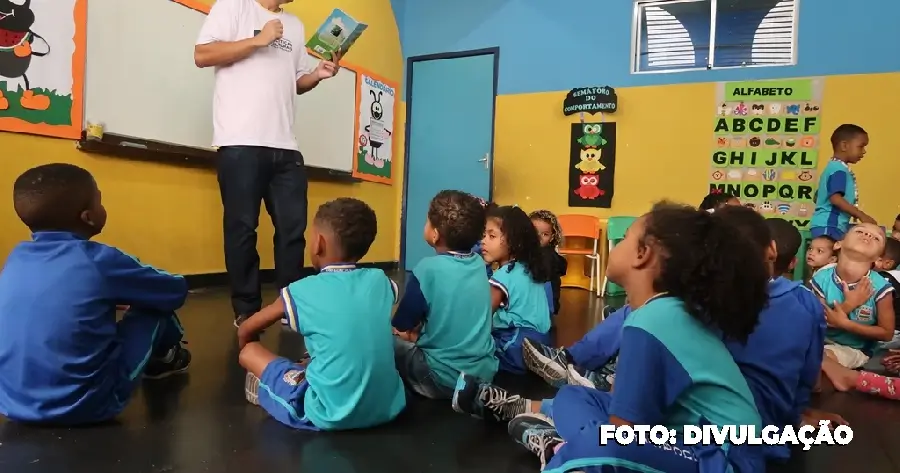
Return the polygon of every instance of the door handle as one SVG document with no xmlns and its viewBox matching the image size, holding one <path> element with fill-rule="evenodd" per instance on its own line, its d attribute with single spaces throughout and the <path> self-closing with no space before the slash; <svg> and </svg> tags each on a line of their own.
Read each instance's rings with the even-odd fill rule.
<svg viewBox="0 0 900 473">
<path fill-rule="evenodd" d="M 484 163 L 485 170 L 489 169 L 489 165 L 490 153 L 485 153 L 484 157 L 478 160 L 478 162 Z"/>
</svg>

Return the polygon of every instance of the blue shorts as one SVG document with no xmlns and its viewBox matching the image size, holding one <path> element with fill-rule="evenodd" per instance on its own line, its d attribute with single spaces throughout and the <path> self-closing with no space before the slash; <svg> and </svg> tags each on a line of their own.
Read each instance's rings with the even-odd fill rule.
<svg viewBox="0 0 900 473">
<path fill-rule="evenodd" d="M 541 333 L 529 328 L 519 327 L 510 327 L 512 328 L 501 329 L 493 328 L 491 334 L 494 339 L 495 349 L 495 354 L 499 361 L 499 369 L 516 374 L 525 374 L 527 370 L 524 360 L 523 351 L 523 340 L 527 338 L 545 345 L 551 345 L 549 334 Z"/>
<path fill-rule="evenodd" d="M 827 227 L 810 227 L 810 234 L 811 238 L 818 238 L 824 236 L 830 238 L 835 241 L 841 241 L 845 235 L 846 231 L 835 227 L 825 226 Z"/>
<path fill-rule="evenodd" d="M 305 377 L 305 368 L 285 358 L 277 358 L 266 366 L 260 378 L 260 384 L 258 394 L 259 403 L 273 418 L 286 425 L 295 429 L 318 430 L 305 415 L 304 402 L 304 397 L 309 385 Z"/>
</svg>

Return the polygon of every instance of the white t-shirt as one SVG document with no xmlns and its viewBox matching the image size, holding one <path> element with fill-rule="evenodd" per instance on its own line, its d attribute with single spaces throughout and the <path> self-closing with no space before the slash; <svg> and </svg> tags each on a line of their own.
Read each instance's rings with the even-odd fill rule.
<svg viewBox="0 0 900 473">
<path fill-rule="evenodd" d="M 296 80 L 312 70 L 305 44 L 304 26 L 296 16 L 286 12 L 274 13 L 266 9 L 253 0 L 217 0 L 211 9 L 200 32 L 197 44 L 201 45 L 216 42 L 233 42 L 254 37 L 269 20 L 278 19 L 283 23 L 283 37 L 265 48 L 259 49 L 250 56 L 229 66 L 216 67 L 213 106 L 213 121 L 214 127 L 213 146 L 259 146 L 280 149 L 298 150 L 293 128 L 294 120 L 294 99 L 296 95 Z"/>
</svg>

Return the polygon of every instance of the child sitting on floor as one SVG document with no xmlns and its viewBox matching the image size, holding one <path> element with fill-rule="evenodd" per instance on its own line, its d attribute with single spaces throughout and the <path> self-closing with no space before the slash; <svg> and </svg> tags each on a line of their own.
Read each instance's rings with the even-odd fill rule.
<svg viewBox="0 0 900 473">
<path fill-rule="evenodd" d="M 0 413 L 12 420 L 74 425 L 102 422 L 117 416 L 125 407 L 141 377 L 155 379 L 186 371 L 192 355 L 181 346 L 183 331 L 173 311 L 183 306 L 189 290 L 185 278 L 155 269 L 113 247 L 89 240 L 101 232 L 107 217 L 96 181 L 88 171 L 72 164 L 47 164 L 28 170 L 16 179 L 13 190 L 15 212 L 32 233 L 32 240 L 18 244 L 9 255 L 0 279 Z M 117 324 L 116 305 L 131 305 Z"/>
<path fill-rule="evenodd" d="M 551 289 L 552 301 L 551 310 L 554 315 L 558 314 L 560 307 L 561 278 L 567 273 L 567 260 L 559 252 L 559 248 L 562 243 L 563 235 L 556 216 L 548 210 L 539 210 L 533 212 L 529 215 L 538 235 L 546 265 L 550 272 L 550 279 L 549 284 Z"/>
<path fill-rule="evenodd" d="M 249 373 L 247 392 L 258 392 L 257 402 L 274 418 L 291 428 L 313 430 L 340 430 L 370 427 L 391 421 L 404 409 L 406 402 L 404 387 L 395 367 L 390 322 L 391 310 L 397 296 L 397 287 L 382 270 L 358 268 L 356 264 L 368 251 L 376 236 L 377 222 L 375 212 L 362 201 L 350 198 L 339 198 L 321 205 L 314 218 L 309 241 L 310 262 L 320 273 L 292 283 L 281 290 L 278 299 L 251 317 L 238 328 L 239 362 Z M 288 328 L 303 335 L 310 359 L 304 366 L 278 356 L 256 341 L 259 333 L 280 320 Z"/>
<path fill-rule="evenodd" d="M 809 275 L 813 275 L 819 270 L 824 268 L 833 266 L 837 261 L 838 256 L 835 247 L 835 241 L 827 236 L 820 236 L 811 240 L 806 253 L 806 261 Z"/>
<path fill-rule="evenodd" d="M 438 254 L 422 259 L 409 276 L 404 294 L 391 323 L 398 334 L 394 345 L 396 366 L 401 376 L 413 391 L 431 399 L 450 399 L 460 371 L 465 371 L 486 380 L 492 380 L 498 368 L 491 331 L 490 289 L 481 256 L 470 251 L 476 241 L 482 237 L 485 224 L 485 210 L 477 198 L 459 191 L 445 190 L 433 198 L 429 206 L 424 233 L 426 241 Z"/>
<path fill-rule="evenodd" d="M 768 299 L 766 291 L 769 278 L 760 249 L 749 242 L 737 229 L 706 212 L 687 207 L 662 204 L 635 221 L 626 232 L 625 239 L 611 251 L 607 273 L 610 280 L 625 288 L 634 310 L 624 323 L 615 388 L 611 394 L 582 386 L 563 386 L 553 400 L 528 400 L 462 374 L 453 401 L 454 410 L 483 418 L 510 421 L 508 430 L 513 439 L 540 457 L 544 471 L 596 471 L 625 466 L 634 471 L 688 472 L 763 471 L 762 451 L 758 447 L 685 445 L 677 442 L 666 448 L 635 442 L 624 446 L 613 442 L 600 444 L 600 425 L 663 425 L 680 432 L 685 425 L 752 425 L 759 429 L 761 423 L 748 384 L 721 339 L 748 340 Z"/>
<path fill-rule="evenodd" d="M 495 263 L 499 266 L 490 279 L 492 310 L 492 333 L 501 370 L 524 374 L 525 367 L 522 355 L 522 341 L 526 336 L 545 344 L 549 342 L 550 310 L 544 284 L 551 279 L 541 249 L 537 233 L 528 216 L 522 209 L 512 206 L 491 208 L 488 212 L 483 244 L 483 257 L 488 264 Z"/>
<path fill-rule="evenodd" d="M 720 208 L 727 206 L 737 206 L 741 205 L 740 201 L 736 196 L 718 189 L 712 189 L 710 193 L 703 199 L 698 209 L 711 213 Z"/>
<path fill-rule="evenodd" d="M 824 303 L 837 310 L 828 312 L 827 322 L 830 328 L 827 333 L 826 356 L 846 367 L 853 369 L 863 366 L 868 360 L 877 341 L 889 341 L 893 338 L 895 319 L 891 294 L 893 288 L 883 277 L 872 270 L 873 264 L 883 254 L 885 243 L 885 234 L 883 229 L 874 224 L 864 223 L 852 227 L 835 247 L 841 251 L 836 266 L 818 271 L 811 280 L 812 289 Z"/>
</svg>

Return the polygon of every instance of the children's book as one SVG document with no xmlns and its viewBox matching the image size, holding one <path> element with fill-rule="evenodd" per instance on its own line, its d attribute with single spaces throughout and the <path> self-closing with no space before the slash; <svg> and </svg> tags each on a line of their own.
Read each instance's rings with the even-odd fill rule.
<svg viewBox="0 0 900 473">
<path fill-rule="evenodd" d="M 332 54 L 339 50 L 345 53 L 356 41 L 368 25 L 357 21 L 338 8 L 334 10 L 305 45 L 318 55 L 328 60 L 332 60 Z"/>
</svg>

